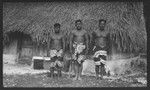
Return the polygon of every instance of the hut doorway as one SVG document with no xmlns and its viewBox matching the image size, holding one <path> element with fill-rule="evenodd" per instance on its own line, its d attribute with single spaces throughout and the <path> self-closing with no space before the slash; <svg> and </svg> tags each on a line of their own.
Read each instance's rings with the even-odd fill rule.
<svg viewBox="0 0 150 90">
<path fill-rule="evenodd" d="M 22 34 L 22 37 L 20 39 L 21 44 L 19 46 L 21 47 L 20 52 L 19 63 L 24 64 L 32 65 L 31 64 L 32 58 L 33 54 L 32 56 L 33 50 L 32 45 L 32 41 L 30 36 L 26 34 Z"/>
<path fill-rule="evenodd" d="M 22 64 L 26 64 L 30 65 L 31 64 L 32 54 L 32 43 L 31 36 L 22 32 L 14 31 L 16 32 L 8 32 L 7 34 L 10 40 L 10 43 L 15 40 L 16 42 L 16 50 L 15 48 L 16 52 L 17 53 L 15 53 L 17 57 L 16 61 L 14 62 Z"/>
</svg>

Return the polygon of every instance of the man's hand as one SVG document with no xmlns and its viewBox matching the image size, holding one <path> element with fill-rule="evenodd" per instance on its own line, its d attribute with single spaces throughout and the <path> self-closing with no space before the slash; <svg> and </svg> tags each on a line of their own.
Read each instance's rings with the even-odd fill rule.
<svg viewBox="0 0 150 90">
<path fill-rule="evenodd" d="M 89 42 L 88 33 L 85 34 L 86 41 L 86 45 L 87 49 L 86 47 L 86 54 L 85 52 L 86 56 L 88 54 L 89 46 Z"/>
<path fill-rule="evenodd" d="M 94 55 L 92 55 L 91 59 L 94 59 Z"/>
<path fill-rule="evenodd" d="M 99 61 L 104 64 L 106 64 L 106 61 L 102 59 Z"/>
<path fill-rule="evenodd" d="M 73 53 L 72 55 L 72 59 L 76 60 L 77 59 L 75 55 Z"/>
<path fill-rule="evenodd" d="M 88 53 L 88 49 L 86 49 L 85 54 L 86 56 Z"/>
<path fill-rule="evenodd" d="M 73 54 L 72 47 L 73 44 L 72 43 L 73 37 L 72 32 L 70 36 L 69 43 L 70 53 Z"/>
</svg>

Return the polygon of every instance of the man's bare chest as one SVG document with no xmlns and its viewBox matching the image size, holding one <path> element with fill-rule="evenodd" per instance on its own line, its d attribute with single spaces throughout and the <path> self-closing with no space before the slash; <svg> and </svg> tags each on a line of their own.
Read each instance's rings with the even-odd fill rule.
<svg viewBox="0 0 150 90">
<path fill-rule="evenodd" d="M 107 32 L 103 32 L 97 31 L 96 33 L 95 31 L 97 38 L 105 38 L 107 36 Z"/>
<path fill-rule="evenodd" d="M 73 33 L 76 39 L 77 38 L 84 38 L 82 37 L 86 34 L 85 33 L 84 31 L 80 32 L 77 31 Z"/>
<path fill-rule="evenodd" d="M 100 31 L 96 32 L 97 39 L 96 37 L 95 41 L 99 46 L 105 46 L 106 42 L 107 34 L 109 33 L 105 32 L 101 32 Z"/>
<path fill-rule="evenodd" d="M 53 35 L 51 36 L 52 40 L 55 40 L 53 41 L 58 40 L 62 39 L 62 35 Z"/>
</svg>

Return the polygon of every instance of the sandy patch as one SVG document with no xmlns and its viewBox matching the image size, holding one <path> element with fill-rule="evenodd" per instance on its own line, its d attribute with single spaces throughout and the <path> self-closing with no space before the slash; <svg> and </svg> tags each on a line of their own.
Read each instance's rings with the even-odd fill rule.
<svg viewBox="0 0 150 90">
<path fill-rule="evenodd" d="M 25 74 L 37 74 L 49 72 L 48 70 L 35 70 L 33 69 L 29 66 L 25 65 L 21 65 L 9 64 L 3 64 L 3 74 L 11 75 L 18 74 L 20 75 Z"/>
</svg>

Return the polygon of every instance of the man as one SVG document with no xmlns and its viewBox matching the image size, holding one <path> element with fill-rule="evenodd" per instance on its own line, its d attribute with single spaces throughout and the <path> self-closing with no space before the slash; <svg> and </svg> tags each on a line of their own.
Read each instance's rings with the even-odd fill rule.
<svg viewBox="0 0 150 90">
<path fill-rule="evenodd" d="M 89 43 L 88 39 L 88 35 L 85 29 L 82 28 L 82 22 L 79 18 L 79 20 L 76 20 L 75 23 L 76 30 L 74 30 L 71 32 L 70 45 L 70 50 L 72 54 L 73 58 L 73 62 L 74 66 L 75 76 L 74 80 L 81 80 L 81 76 L 83 65 L 82 66 L 84 59 L 85 61 L 85 57 L 88 52 L 88 41 Z"/>
<path fill-rule="evenodd" d="M 105 62 L 107 58 L 108 44 L 108 31 L 105 30 L 106 20 L 102 19 L 100 20 L 99 21 L 99 30 L 95 30 L 92 34 L 93 40 L 92 39 L 93 43 L 92 44 L 94 45 L 93 49 L 94 53 L 93 58 L 95 62 L 95 66 L 96 78 L 98 78 L 99 74 L 101 74 L 101 79 L 102 79 L 104 74 L 106 73 L 105 70 Z M 99 71 L 100 68 L 100 72 Z"/>
<path fill-rule="evenodd" d="M 48 47 L 49 54 L 51 58 L 50 71 L 51 74 L 50 75 L 52 78 L 54 75 L 54 70 L 57 70 L 58 72 L 58 77 L 62 76 L 61 75 L 61 71 L 63 67 L 63 52 L 65 49 L 65 41 L 63 37 L 64 36 L 60 31 L 60 25 L 61 24 L 58 23 L 54 24 L 54 31 L 55 32 L 51 33 L 49 40 Z"/>
</svg>

